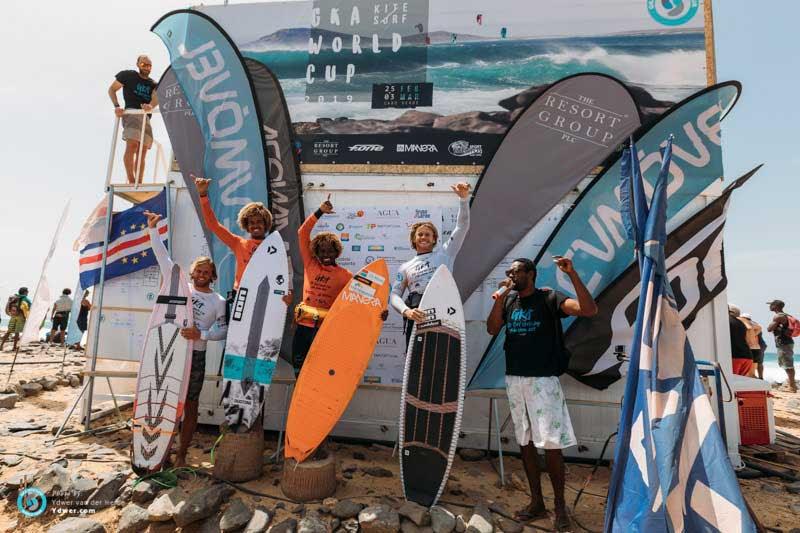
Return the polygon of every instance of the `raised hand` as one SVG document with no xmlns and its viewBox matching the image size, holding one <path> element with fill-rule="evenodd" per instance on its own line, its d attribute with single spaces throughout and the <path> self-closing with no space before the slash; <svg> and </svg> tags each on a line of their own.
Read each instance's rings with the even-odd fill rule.
<svg viewBox="0 0 800 533">
<path fill-rule="evenodd" d="M 155 213 L 148 211 L 144 211 L 143 213 L 147 218 L 147 226 L 150 228 L 156 228 L 157 224 L 162 217 L 162 214 Z"/>
<path fill-rule="evenodd" d="M 195 185 L 200 196 L 207 196 L 208 190 L 211 180 L 206 178 L 197 177 L 193 174 L 189 174 L 194 180 Z"/>
<path fill-rule="evenodd" d="M 571 259 L 561 256 L 553 256 L 553 260 L 557 267 L 564 273 L 569 274 L 575 272 L 573 263 Z"/>
<path fill-rule="evenodd" d="M 331 202 L 330 201 L 331 194 L 329 193 L 326 200 L 325 201 L 321 203 L 319 208 L 320 210 L 323 214 L 327 214 L 334 213 L 333 206 Z"/>
<path fill-rule="evenodd" d="M 465 182 L 461 182 L 451 186 L 451 190 L 452 190 L 462 199 L 468 198 L 470 193 L 471 188 L 469 184 Z"/>
</svg>

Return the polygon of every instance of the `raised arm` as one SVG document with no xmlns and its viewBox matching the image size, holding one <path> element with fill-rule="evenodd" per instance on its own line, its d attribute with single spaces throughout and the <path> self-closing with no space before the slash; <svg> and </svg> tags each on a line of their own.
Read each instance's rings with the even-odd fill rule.
<svg viewBox="0 0 800 533">
<path fill-rule="evenodd" d="M 307 267 L 311 262 L 313 258 L 313 254 L 311 248 L 311 233 L 318 220 L 325 214 L 333 213 L 333 207 L 330 201 L 330 193 L 327 198 L 314 213 L 308 216 L 298 230 L 299 245 L 304 267 Z"/>
<path fill-rule="evenodd" d="M 443 246 L 443 250 L 451 257 L 455 257 L 458 253 L 464 241 L 470 225 L 470 213 L 469 200 L 470 186 L 466 183 L 460 183 L 451 187 L 454 192 L 460 197 L 460 204 L 455 228 L 447 242 Z"/>
<path fill-rule="evenodd" d="M 225 244 L 231 249 L 235 249 L 240 242 L 240 238 L 219 222 L 216 217 L 207 194 L 211 179 L 199 178 L 195 177 L 195 183 L 200 199 L 201 208 L 206 226 Z"/>
<path fill-rule="evenodd" d="M 152 250 L 157 261 L 161 272 L 162 278 L 168 279 L 171 274 L 174 263 L 169 256 L 168 252 L 161 239 L 158 230 L 157 225 L 161 218 L 160 214 L 145 211 L 144 213 L 147 218 L 148 233 L 150 238 L 151 246 Z"/>
<path fill-rule="evenodd" d="M 571 259 L 559 256 L 555 256 L 554 261 L 559 269 L 569 277 L 574 287 L 577 299 L 571 298 L 567 298 L 561 305 L 561 311 L 567 315 L 572 316 L 591 317 L 597 314 L 598 309 L 595 301 L 575 270 Z"/>
</svg>

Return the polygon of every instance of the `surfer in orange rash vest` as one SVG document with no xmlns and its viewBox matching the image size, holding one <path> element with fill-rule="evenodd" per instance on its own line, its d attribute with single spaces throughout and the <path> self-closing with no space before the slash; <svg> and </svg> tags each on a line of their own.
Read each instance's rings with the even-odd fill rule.
<svg viewBox="0 0 800 533">
<path fill-rule="evenodd" d="M 241 209 L 238 214 L 238 224 L 242 229 L 250 234 L 250 239 L 236 235 L 218 221 L 208 198 L 208 190 L 211 179 L 197 177 L 193 176 L 199 197 L 203 216 L 206 225 L 234 254 L 236 262 L 234 286 L 234 290 L 238 289 L 239 283 L 245 269 L 254 252 L 271 231 L 273 218 L 271 212 L 260 202 L 250 202 Z M 293 295 L 291 290 L 282 298 L 288 307 L 293 302 Z M 291 279 L 291 262 L 289 262 L 289 276 Z"/>
<path fill-rule="evenodd" d="M 325 214 L 334 213 L 329 193 L 327 198 L 314 213 L 307 218 L 298 230 L 299 245 L 304 267 L 303 299 L 295 308 L 295 322 L 297 326 L 293 340 L 292 353 L 292 361 L 296 377 L 298 375 L 321 324 L 337 296 L 352 278 L 352 273 L 347 269 L 336 264 L 336 259 L 342 254 L 343 246 L 337 235 L 331 232 L 320 232 L 311 240 L 311 233 L 318 220 Z M 385 320 L 389 312 L 385 309 L 381 317 Z"/>
</svg>

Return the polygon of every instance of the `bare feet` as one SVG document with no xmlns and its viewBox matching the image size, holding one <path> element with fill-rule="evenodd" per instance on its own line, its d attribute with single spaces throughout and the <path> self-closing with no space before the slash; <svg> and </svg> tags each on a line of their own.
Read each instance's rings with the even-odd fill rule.
<svg viewBox="0 0 800 533">
<path fill-rule="evenodd" d="M 568 514 L 566 510 L 562 508 L 563 509 L 556 509 L 555 512 L 554 529 L 558 532 L 566 532 L 571 531 L 571 521 Z"/>
<path fill-rule="evenodd" d="M 542 502 L 537 503 L 531 502 L 530 504 L 515 514 L 514 519 L 519 522 L 528 522 L 547 517 L 549 514 Z"/>
<path fill-rule="evenodd" d="M 181 453 L 182 452 L 178 452 L 175 457 L 174 466 L 174 467 L 178 468 L 187 466 L 186 465 L 186 454 L 185 452 Z"/>
</svg>

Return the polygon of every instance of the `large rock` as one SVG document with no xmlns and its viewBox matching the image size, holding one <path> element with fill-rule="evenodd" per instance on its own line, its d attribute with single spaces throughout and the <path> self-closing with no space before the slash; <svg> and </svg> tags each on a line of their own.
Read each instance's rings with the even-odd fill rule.
<svg viewBox="0 0 800 533">
<path fill-rule="evenodd" d="M 0 394 L 0 408 L 10 409 L 14 407 L 19 398 L 18 394 L 12 392 L 7 394 Z"/>
<path fill-rule="evenodd" d="M 466 529 L 467 533 L 492 533 L 494 529 L 492 522 L 492 518 L 491 513 L 487 507 L 483 505 L 479 505 L 474 508 L 473 514 L 468 523 Z"/>
<path fill-rule="evenodd" d="M 431 521 L 431 525 L 434 533 L 451 533 L 455 528 L 456 520 L 454 515 L 448 510 L 439 506 L 433 506 L 429 511 Z"/>
<path fill-rule="evenodd" d="M 176 506 L 185 501 L 188 495 L 179 487 L 175 487 L 157 497 L 147 508 L 149 521 L 154 522 L 163 522 L 172 520 L 176 511 Z"/>
<path fill-rule="evenodd" d="M 161 488 L 158 484 L 151 482 L 147 480 L 143 480 L 133 487 L 131 497 L 132 501 L 136 503 L 145 503 L 150 501 L 156 497 Z"/>
<path fill-rule="evenodd" d="M 460 458 L 464 461 L 469 462 L 473 462 L 481 460 L 485 458 L 486 454 L 484 450 L 475 449 L 467 448 L 459 448 L 457 452 Z"/>
<path fill-rule="evenodd" d="M 117 533 L 138 533 L 145 530 L 147 528 L 149 515 L 147 510 L 135 504 L 128 504 L 121 512 L 119 522 L 117 528 Z"/>
<path fill-rule="evenodd" d="M 249 523 L 254 513 L 240 498 L 234 498 L 227 509 L 222 516 L 219 522 L 219 529 L 223 532 L 230 532 L 239 530 Z"/>
<path fill-rule="evenodd" d="M 400 523 L 399 514 L 395 511 L 386 506 L 371 506 L 362 510 L 359 514 L 358 519 L 362 533 L 393 533 L 399 531 L 400 527 Z"/>
<path fill-rule="evenodd" d="M 315 513 L 308 513 L 298 524 L 297 529 L 297 533 L 327 533 L 327 526 Z"/>
<path fill-rule="evenodd" d="M 267 528 L 271 519 L 271 517 L 268 510 L 263 507 L 256 507 L 250 520 L 245 528 L 244 533 L 263 533 Z"/>
<path fill-rule="evenodd" d="M 222 485 L 214 485 L 194 492 L 185 500 L 178 503 L 175 507 L 175 513 L 173 518 L 178 526 L 183 527 L 189 524 L 206 518 L 216 513 L 219 509 L 225 498 L 226 492 Z"/>
<path fill-rule="evenodd" d="M 289 518 L 269 528 L 268 533 L 295 533 L 297 526 L 297 519 Z"/>
<path fill-rule="evenodd" d="M 364 507 L 364 505 L 360 503 L 354 502 L 351 500 L 342 500 L 335 505 L 332 511 L 333 516 L 342 520 L 345 520 L 350 518 L 357 517 L 360 512 Z"/>
<path fill-rule="evenodd" d="M 463 533 L 465 532 L 467 527 L 467 523 L 462 515 L 458 515 L 457 517 L 456 515 L 455 527 L 455 531 L 458 533 Z"/>
<path fill-rule="evenodd" d="M 498 519 L 498 526 L 500 530 L 504 533 L 522 533 L 524 528 L 521 524 L 515 521 L 509 519 L 503 518 Z"/>
<path fill-rule="evenodd" d="M 44 390 L 49 391 L 55 390 L 58 384 L 58 380 L 51 378 L 45 377 L 40 382 Z"/>
<path fill-rule="evenodd" d="M 414 502 L 407 501 L 397 510 L 398 514 L 412 521 L 417 526 L 428 526 L 431 522 L 431 518 L 428 509 Z"/>
<path fill-rule="evenodd" d="M 86 501 L 97 488 L 97 482 L 93 479 L 84 476 L 77 473 L 71 476 L 68 488 L 66 489 L 69 494 L 67 499 L 73 502 L 75 507 L 83 506 Z"/>
<path fill-rule="evenodd" d="M 70 482 L 70 474 L 61 464 L 52 464 L 45 469 L 35 482 L 35 486 L 41 490 L 46 494 L 51 494 L 56 491 L 60 492 L 65 491 L 69 488 Z"/>
<path fill-rule="evenodd" d="M 95 509 L 102 509 L 113 505 L 118 497 L 121 488 L 129 476 L 127 472 L 110 472 L 105 474 L 100 478 L 97 489 L 91 494 L 87 500 L 87 507 Z"/>
<path fill-rule="evenodd" d="M 15 474 L 5 481 L 5 485 L 10 489 L 17 489 L 32 483 L 38 475 L 36 471 L 24 471 Z"/>
<path fill-rule="evenodd" d="M 366 467 L 361 470 L 367 475 L 375 477 L 393 477 L 393 473 L 389 470 L 381 467 L 374 466 L 370 467 Z"/>
<path fill-rule="evenodd" d="M 60 522 L 53 526 L 48 531 L 48 533 L 105 533 L 106 531 L 105 527 L 96 521 L 85 518 L 80 518 L 72 517 Z"/>
<path fill-rule="evenodd" d="M 32 396 L 39 394 L 43 389 L 42 385 L 34 382 L 35 383 L 26 383 L 20 386 L 25 397 Z"/>
<path fill-rule="evenodd" d="M 800 494 L 800 481 L 798 481 L 786 485 L 785 487 L 788 492 L 794 494 Z"/>
</svg>

